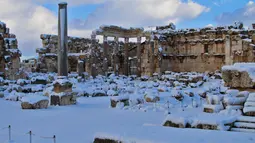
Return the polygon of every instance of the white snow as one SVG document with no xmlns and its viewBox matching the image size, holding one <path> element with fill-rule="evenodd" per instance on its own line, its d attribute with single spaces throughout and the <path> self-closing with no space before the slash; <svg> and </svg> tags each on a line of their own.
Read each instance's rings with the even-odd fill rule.
<svg viewBox="0 0 255 143">
<path fill-rule="evenodd" d="M 223 65 L 222 70 L 236 70 L 240 72 L 242 72 L 246 71 L 249 75 L 250 77 L 253 81 L 254 83 L 255 81 L 255 63 L 236 63 L 233 65 L 224 66 Z"/>
<path fill-rule="evenodd" d="M 42 100 L 48 100 L 48 97 L 37 94 L 32 94 L 25 96 L 21 98 L 21 102 L 27 102 L 31 104 L 37 103 L 38 102 Z"/>
<path fill-rule="evenodd" d="M 12 138 L 18 142 L 27 142 L 29 136 L 24 134 L 31 130 L 34 132 L 33 142 L 40 143 L 49 143 L 53 140 L 46 140 L 39 137 L 57 135 L 57 142 L 66 143 L 74 142 L 77 143 L 88 143 L 92 142 L 95 136 L 108 137 L 134 143 L 168 143 L 171 138 L 171 143 L 181 143 L 185 142 L 196 143 L 213 142 L 238 143 L 242 142 L 249 143 L 254 142 L 255 139 L 254 134 L 229 132 L 221 131 L 229 128 L 223 124 L 235 122 L 233 121 L 247 117 L 238 117 L 242 114 L 240 110 L 231 110 L 239 106 L 226 106 L 228 108 L 219 112 L 223 108 L 221 103 L 224 98 L 229 103 L 239 103 L 241 99 L 246 98 L 249 93 L 230 90 L 225 93 L 220 93 L 224 83 L 217 79 L 212 79 L 208 77 L 201 86 L 192 88 L 188 86 L 182 81 L 175 82 L 181 75 L 183 80 L 189 80 L 199 76 L 205 78 L 204 74 L 194 73 L 180 73 L 168 72 L 173 80 L 169 81 L 160 81 L 154 78 L 144 77 L 149 81 L 142 81 L 129 77 L 112 75 L 107 78 L 103 76 L 98 76 L 94 79 L 89 77 L 85 82 L 78 82 L 74 73 L 69 78 L 73 85 L 73 91 L 78 92 L 80 96 L 85 94 L 90 96 L 98 92 L 111 95 L 107 97 L 81 97 L 77 98 L 77 105 L 67 106 L 50 106 L 49 108 L 38 111 L 30 110 L 20 110 L 20 102 L 14 102 L 6 101 L 7 98 L 15 100 L 27 101 L 31 103 L 35 103 L 43 99 L 50 99 L 47 97 L 55 93 L 52 90 L 55 79 L 60 80 L 61 84 L 64 79 L 59 79 L 55 75 L 30 73 L 29 78 L 44 79 L 48 81 L 51 76 L 52 82 L 46 85 L 31 85 L 19 86 L 10 81 L 9 86 L 4 86 L 5 99 L 0 99 L 0 113 L 0 129 L 12 124 Z M 162 126 L 162 122 L 168 118 L 177 123 L 190 123 L 193 127 L 201 123 L 205 124 L 216 125 L 220 131 L 212 131 L 192 129 L 181 129 Z M 118 102 L 116 108 L 109 108 L 111 99 L 117 101 L 124 100 L 128 100 L 129 106 L 124 107 L 124 103 Z M 0 142 L 5 142 L 8 138 L 8 130 L 0 130 Z M 200 97 L 204 92 L 211 100 L 219 105 L 206 105 L 206 100 Z M 22 89 L 32 89 L 39 92 L 28 94 L 18 92 L 20 87 Z M 159 97 L 160 101 L 153 103 L 144 102 L 146 97 L 154 98 Z M 203 107 L 208 107 L 218 111 L 219 113 L 203 113 Z M 182 101 L 177 101 L 176 96 L 182 96 Z M 251 94 L 249 96 L 251 100 L 255 94 Z M 112 97 L 117 92 L 119 96 Z M 167 112 L 171 113 L 166 117 Z M 255 120 L 250 118 L 246 120 Z"/>
</svg>

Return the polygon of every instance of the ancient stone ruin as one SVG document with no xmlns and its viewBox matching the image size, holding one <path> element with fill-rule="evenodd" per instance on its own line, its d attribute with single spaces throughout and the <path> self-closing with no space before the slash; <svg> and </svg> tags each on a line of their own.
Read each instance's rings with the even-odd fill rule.
<svg viewBox="0 0 255 143">
<path fill-rule="evenodd" d="M 19 71 L 20 67 L 20 61 L 21 53 L 19 49 L 18 48 L 18 42 L 15 35 L 14 34 L 10 34 L 10 29 L 6 27 L 6 24 L 0 21 L 0 66 L 0 76 L 4 77 L 4 78 L 13 80 L 18 79 L 20 75 Z"/>
<path fill-rule="evenodd" d="M 91 39 L 69 37 L 68 44 L 69 48 L 68 50 L 69 72 L 86 72 L 94 77 L 99 74 L 104 75 L 110 73 L 129 75 L 145 76 L 143 75 L 151 76 L 155 73 L 160 75 L 166 71 L 183 72 L 188 72 L 193 71 L 200 72 L 220 70 L 223 65 L 229 65 L 240 62 L 254 62 L 254 54 L 253 50 L 254 46 L 254 29 L 245 30 L 241 23 L 223 27 L 208 27 L 197 29 L 186 29 L 176 30 L 174 25 L 171 22 L 169 25 L 165 26 L 156 27 L 156 30 L 150 31 L 145 31 L 141 28 L 130 28 L 128 29 L 116 26 L 102 26 L 98 29 L 92 32 Z M 53 35 L 41 35 L 41 39 L 43 40 L 43 48 L 36 49 L 38 54 L 39 54 L 38 71 L 43 72 L 56 72 L 57 55 L 56 54 L 57 41 L 58 37 Z M 96 38 L 97 35 L 102 35 L 104 38 L 102 45 Z M 137 38 L 136 42 L 130 42 L 129 38 Z M 107 39 L 109 37 L 114 37 L 113 41 Z M 124 42 L 120 41 L 120 37 L 124 39 Z M 141 42 L 142 37 L 145 41 Z"/>
<path fill-rule="evenodd" d="M 41 36 L 43 47 L 44 48 L 39 48 L 35 51 L 38 53 L 39 57 L 37 65 L 37 72 L 57 72 L 57 63 L 58 55 L 57 57 L 58 47 L 58 36 L 56 35 L 50 35 L 42 34 Z M 91 43 L 91 39 L 72 37 L 68 37 L 68 66 L 69 64 L 68 71 L 71 72 L 76 72 L 80 69 L 84 69 L 85 71 L 85 66 L 86 58 L 88 55 L 87 51 L 88 53 Z"/>
</svg>

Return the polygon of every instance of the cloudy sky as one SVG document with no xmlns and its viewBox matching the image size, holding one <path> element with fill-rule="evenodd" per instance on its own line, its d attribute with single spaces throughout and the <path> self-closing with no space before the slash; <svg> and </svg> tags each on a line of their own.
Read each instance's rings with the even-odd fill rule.
<svg viewBox="0 0 255 143">
<path fill-rule="evenodd" d="M 101 25 L 117 25 L 125 27 L 146 27 L 151 26 L 166 25 L 171 22 L 176 24 L 177 29 L 184 28 L 196 28 L 203 27 L 209 24 L 214 26 L 231 24 L 235 21 L 243 21 L 248 28 L 254 21 L 255 24 L 255 7 L 254 0 L 63 0 L 68 2 L 68 14 L 69 28 L 68 33 L 70 36 L 83 37 L 90 37 L 91 31 L 97 28 Z M 44 33 L 51 34 L 57 34 L 57 23 L 58 3 L 63 1 L 55 0 L 0 0 L 0 21 L 5 22 L 10 29 L 12 33 L 16 34 L 19 42 L 19 47 L 23 54 L 23 58 L 27 58 L 36 55 L 35 49 L 41 46 L 40 34 Z"/>
</svg>

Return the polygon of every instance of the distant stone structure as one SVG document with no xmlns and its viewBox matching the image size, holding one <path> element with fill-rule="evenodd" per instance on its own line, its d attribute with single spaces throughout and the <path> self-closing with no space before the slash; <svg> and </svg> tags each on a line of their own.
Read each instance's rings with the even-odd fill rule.
<svg viewBox="0 0 255 143">
<path fill-rule="evenodd" d="M 98 29 L 92 32 L 91 39 L 69 37 L 69 43 L 68 41 L 69 72 L 75 71 L 81 73 L 85 71 L 94 76 L 99 74 L 106 75 L 110 73 L 129 75 L 135 75 L 139 76 L 146 75 L 151 76 L 155 73 L 161 74 L 166 71 L 185 72 L 193 71 L 200 72 L 220 70 L 223 65 L 230 65 L 239 62 L 254 62 L 254 52 L 255 36 L 253 36 L 255 29 L 244 30 L 242 22 L 237 22 L 233 25 L 222 27 L 208 27 L 197 29 L 186 29 L 176 30 L 174 24 L 170 23 L 169 25 L 156 27 L 156 30 L 150 31 L 145 31 L 141 28 L 130 28 L 128 29 L 116 26 L 102 26 Z M 41 35 L 41 39 L 43 40 L 43 48 L 36 49 L 40 58 L 39 62 L 40 71 L 47 72 L 57 72 L 56 59 L 57 36 L 51 35 Z M 100 35 L 103 36 L 104 42 L 100 44 L 96 36 Z M 137 38 L 136 42 L 129 42 L 129 38 Z M 114 37 L 113 41 L 108 40 L 109 37 Z M 124 42 L 119 41 L 120 38 L 124 38 Z M 143 37 L 145 42 L 141 42 Z"/>
<path fill-rule="evenodd" d="M 92 34 L 94 38 L 96 35 L 102 35 L 104 40 L 103 45 L 104 69 L 103 67 L 104 71 L 108 70 L 109 61 L 111 56 L 112 61 L 111 65 L 113 68 L 114 73 L 122 73 L 125 75 L 130 75 L 130 65 L 129 61 L 132 56 L 129 54 L 130 50 L 132 47 L 129 43 L 129 39 L 132 38 L 137 38 L 136 49 L 136 75 L 140 76 L 141 74 L 141 38 L 146 36 L 146 40 L 150 38 L 150 34 L 145 32 L 143 28 L 130 28 L 128 29 L 116 26 L 101 26 L 100 28 L 94 31 L 93 32 Z M 114 40 L 115 44 L 112 50 L 112 53 L 109 53 L 109 44 L 107 38 L 110 37 L 114 37 Z M 121 49 L 117 46 L 119 46 L 119 38 L 124 38 L 124 48 Z M 117 53 L 119 52 L 124 53 L 123 56 L 124 62 L 119 61 L 121 60 Z M 124 66 L 122 68 L 121 64 L 122 65 Z M 110 57 L 108 56 L 111 55 Z"/>
<path fill-rule="evenodd" d="M 10 29 L 6 27 L 6 24 L 0 21 L 0 76 L 10 80 L 15 80 L 19 78 L 20 76 L 20 62 L 21 52 L 18 48 L 18 42 L 15 35 L 14 34 L 10 34 Z"/>
<path fill-rule="evenodd" d="M 58 36 L 56 35 L 52 35 L 42 34 L 41 37 L 43 45 L 43 48 L 37 48 L 36 52 L 38 53 L 39 57 L 37 65 L 37 71 L 40 72 L 57 72 L 57 64 L 58 54 L 57 56 L 58 48 Z M 72 37 L 68 37 L 68 71 L 71 72 L 76 72 L 78 71 L 78 67 L 83 66 L 81 67 L 85 69 L 85 65 L 87 53 L 89 50 L 90 45 L 91 47 L 91 39 Z M 82 65 L 78 66 L 78 64 L 79 63 Z"/>
<path fill-rule="evenodd" d="M 37 59 L 35 58 L 32 58 L 23 60 L 22 59 L 21 66 L 22 67 L 24 71 L 29 72 L 35 72 L 37 63 Z"/>
</svg>

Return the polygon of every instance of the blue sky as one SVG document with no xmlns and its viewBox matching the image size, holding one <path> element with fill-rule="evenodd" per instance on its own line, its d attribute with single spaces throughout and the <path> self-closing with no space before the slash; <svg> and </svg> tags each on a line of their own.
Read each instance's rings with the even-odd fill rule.
<svg viewBox="0 0 255 143">
<path fill-rule="evenodd" d="M 197 17 L 192 19 L 188 19 L 177 23 L 177 28 L 196 28 L 203 27 L 209 24 L 215 25 L 219 25 L 215 19 L 220 15 L 223 13 L 231 13 L 238 9 L 240 9 L 247 5 L 248 2 L 253 0 L 192 0 L 197 3 L 205 6 L 211 9 L 207 12 L 206 13 L 202 13 Z M 104 4 L 80 4 L 82 5 L 69 6 L 68 8 L 69 12 L 68 14 L 69 18 L 69 22 L 70 22 L 75 19 L 81 19 L 85 20 L 89 15 L 101 7 Z M 47 4 L 43 4 L 43 6 L 52 11 L 57 15 L 57 10 L 56 4 L 49 4 L 45 3 Z M 183 0 L 183 2 L 187 2 L 189 0 Z"/>
<path fill-rule="evenodd" d="M 255 23 L 255 5 L 254 0 L 65 0 L 68 4 L 68 19 L 69 23 L 68 36 L 85 37 L 89 38 L 93 30 L 97 29 L 102 25 L 115 25 L 125 27 L 136 27 L 161 26 L 166 25 L 172 22 L 176 24 L 177 29 L 188 28 L 197 28 L 204 27 L 209 24 L 216 26 L 228 25 L 232 24 L 236 21 L 242 21 L 246 27 L 250 27 L 252 23 Z M 20 50 L 21 50 L 23 57 L 29 57 L 37 55 L 35 51 L 38 48 L 42 46 L 40 34 L 57 34 L 58 12 L 58 3 L 63 0 L 1 0 L 0 11 L 0 20 L 6 23 L 13 33 L 17 36 Z"/>
</svg>

